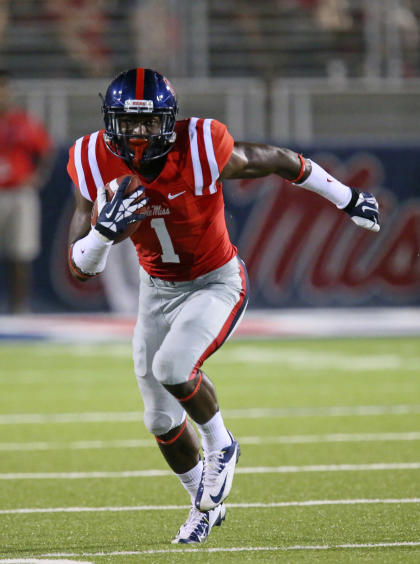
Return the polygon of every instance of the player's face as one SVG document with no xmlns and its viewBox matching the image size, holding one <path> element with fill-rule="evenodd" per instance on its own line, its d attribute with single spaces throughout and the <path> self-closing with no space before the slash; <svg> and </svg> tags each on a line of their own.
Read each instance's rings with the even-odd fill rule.
<svg viewBox="0 0 420 564">
<path fill-rule="evenodd" d="M 119 128 L 121 133 L 134 136 L 141 135 L 157 135 L 161 133 L 162 120 L 160 116 L 154 115 L 142 115 L 135 114 L 119 117 Z"/>
<path fill-rule="evenodd" d="M 125 135 L 131 154 L 132 152 L 131 166 L 136 170 L 140 170 L 142 158 L 145 151 L 149 148 L 150 142 L 149 136 L 160 136 L 162 128 L 162 116 L 147 114 L 140 115 L 138 114 L 124 115 L 118 117 L 118 121 L 119 133 Z"/>
</svg>

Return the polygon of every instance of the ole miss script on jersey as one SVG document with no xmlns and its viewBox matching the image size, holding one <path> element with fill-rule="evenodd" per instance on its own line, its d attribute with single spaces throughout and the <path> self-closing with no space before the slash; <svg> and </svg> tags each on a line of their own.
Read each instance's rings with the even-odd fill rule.
<svg viewBox="0 0 420 564">
<path fill-rule="evenodd" d="M 215 120 L 190 118 L 176 123 L 176 140 L 172 149 L 168 154 L 166 164 L 157 178 L 151 182 L 139 176 L 149 198 L 146 219 L 142 221 L 132 237 L 142 267 L 152 276 L 175 281 L 190 280 L 222 266 L 235 256 L 237 250 L 230 241 L 225 222 L 223 197 L 221 184 L 217 179 L 232 154 L 233 140 L 225 125 Z M 107 149 L 103 137 L 104 129 L 77 139 L 70 151 L 68 168 L 69 175 L 83 196 L 92 202 L 96 200 L 97 188 L 117 177 L 133 173 L 121 158 L 114 155 Z"/>
</svg>

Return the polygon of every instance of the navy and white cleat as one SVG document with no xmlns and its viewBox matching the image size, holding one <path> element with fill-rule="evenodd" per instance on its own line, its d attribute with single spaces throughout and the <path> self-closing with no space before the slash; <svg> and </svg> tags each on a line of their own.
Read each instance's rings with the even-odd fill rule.
<svg viewBox="0 0 420 564">
<path fill-rule="evenodd" d="M 203 471 L 195 502 L 195 507 L 201 511 L 207 511 L 214 508 L 225 500 L 229 494 L 232 486 L 233 478 L 236 464 L 240 455 L 240 447 L 238 443 L 229 432 L 233 443 L 221 450 L 208 453 L 204 452 L 204 458 Z"/>
<path fill-rule="evenodd" d="M 193 506 L 190 511 L 188 518 L 185 523 L 181 526 L 177 534 L 171 542 L 174 544 L 184 544 L 201 543 L 205 542 L 213 526 L 221 526 L 225 518 L 226 510 L 224 504 L 222 503 L 215 508 L 206 512 L 202 512 Z"/>
</svg>

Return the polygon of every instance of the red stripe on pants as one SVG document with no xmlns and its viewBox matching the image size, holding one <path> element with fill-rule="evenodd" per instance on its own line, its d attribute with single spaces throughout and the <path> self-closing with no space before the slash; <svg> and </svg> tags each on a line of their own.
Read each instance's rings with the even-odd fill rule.
<svg viewBox="0 0 420 564">
<path fill-rule="evenodd" d="M 246 297 L 246 278 L 243 266 L 239 260 L 240 275 L 242 282 L 242 289 L 240 295 L 240 299 L 234 307 L 216 338 L 207 348 L 199 359 L 190 375 L 189 380 L 195 378 L 197 371 L 203 363 L 224 341 L 232 328 L 232 324 Z"/>
</svg>

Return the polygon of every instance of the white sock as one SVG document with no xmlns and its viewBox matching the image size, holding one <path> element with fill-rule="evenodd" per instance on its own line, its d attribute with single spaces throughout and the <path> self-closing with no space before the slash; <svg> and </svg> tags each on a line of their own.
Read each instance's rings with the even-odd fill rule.
<svg viewBox="0 0 420 564">
<path fill-rule="evenodd" d="M 233 442 L 224 424 L 222 416 L 220 411 L 217 411 L 215 415 L 205 424 L 196 424 L 202 438 L 202 445 L 203 451 L 210 452 L 222 449 Z"/>
<path fill-rule="evenodd" d="M 190 494 L 192 503 L 194 505 L 195 498 L 197 493 L 201 478 L 202 474 L 203 464 L 202 460 L 200 459 L 196 466 L 189 471 L 185 473 L 181 474 L 176 474 L 183 486 L 187 491 Z"/>
</svg>

